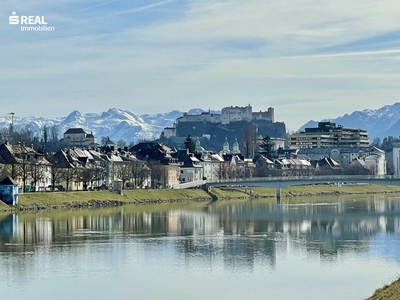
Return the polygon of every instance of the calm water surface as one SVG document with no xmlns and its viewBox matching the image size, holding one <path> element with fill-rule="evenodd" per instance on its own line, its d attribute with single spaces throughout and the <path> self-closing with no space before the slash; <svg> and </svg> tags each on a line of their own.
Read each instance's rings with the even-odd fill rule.
<svg viewBox="0 0 400 300">
<path fill-rule="evenodd" d="M 400 196 L 392 194 L 343 198 L 304 199 L 309 203 L 295 204 L 282 203 L 278 205 L 271 200 L 206 204 L 200 207 L 182 206 L 128 206 L 113 209 L 45 212 L 34 214 L 0 215 L 0 299 L 202 299 L 349 299 L 353 300 L 367 298 L 377 288 L 393 280 L 400 275 Z"/>
</svg>

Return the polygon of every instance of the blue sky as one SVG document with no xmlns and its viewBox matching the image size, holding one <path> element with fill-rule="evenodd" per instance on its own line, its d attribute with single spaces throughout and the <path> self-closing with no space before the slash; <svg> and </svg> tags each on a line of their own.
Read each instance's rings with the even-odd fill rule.
<svg viewBox="0 0 400 300">
<path fill-rule="evenodd" d="M 0 4 L 0 90 L 0 116 L 12 111 L 18 116 L 64 116 L 76 109 L 83 113 L 104 111 L 112 107 L 130 110 L 139 114 L 165 112 L 177 109 L 184 111 L 194 107 L 217 109 L 230 105 L 244 106 L 250 103 L 256 111 L 274 107 L 276 120 L 285 122 L 289 130 L 296 130 L 310 119 L 318 120 L 335 117 L 355 110 L 374 109 L 400 101 L 400 1 L 355 0 L 351 1 L 245 0 L 216 1 L 210 0 L 125 1 L 39 0 L 35 1 L 3 0 Z M 8 25 L 8 18 L 14 10 L 19 15 L 43 15 L 48 25 L 56 27 L 54 32 L 21 32 L 19 25 Z"/>
</svg>

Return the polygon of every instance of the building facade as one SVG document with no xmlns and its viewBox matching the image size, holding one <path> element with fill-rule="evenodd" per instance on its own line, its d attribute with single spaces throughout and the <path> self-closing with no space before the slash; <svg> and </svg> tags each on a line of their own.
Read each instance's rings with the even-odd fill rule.
<svg viewBox="0 0 400 300">
<path fill-rule="evenodd" d="M 290 148 L 294 149 L 297 148 L 337 148 L 360 147 L 369 147 L 369 139 L 367 131 L 360 129 L 345 128 L 341 126 L 336 126 L 336 124 L 331 122 L 319 122 L 317 128 L 305 128 L 304 132 L 295 133 L 290 135 Z"/>
<path fill-rule="evenodd" d="M 64 133 L 63 137 L 63 141 L 67 143 L 68 143 L 69 146 L 74 147 L 93 147 L 96 145 L 97 141 L 96 137 L 91 133 L 87 133 L 81 128 L 70 128 Z"/>
</svg>

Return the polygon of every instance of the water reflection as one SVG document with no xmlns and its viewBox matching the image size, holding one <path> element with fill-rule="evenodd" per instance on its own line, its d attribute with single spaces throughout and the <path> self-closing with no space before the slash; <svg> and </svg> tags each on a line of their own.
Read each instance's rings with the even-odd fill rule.
<svg viewBox="0 0 400 300">
<path fill-rule="evenodd" d="M 247 263 L 251 263 L 256 255 L 263 256 L 274 265 L 277 243 L 292 243 L 299 247 L 305 247 L 310 251 L 316 251 L 325 256 L 336 256 L 339 251 L 368 251 L 369 240 L 379 238 L 393 239 L 392 233 L 397 238 L 400 231 L 400 202 L 398 198 L 386 199 L 382 195 L 365 200 L 341 200 L 334 202 L 295 204 L 284 203 L 280 205 L 255 201 L 244 203 L 206 206 L 195 210 L 177 209 L 154 212 L 137 212 L 133 209 L 125 207 L 113 210 L 102 210 L 29 214 L 10 215 L 0 219 L 0 252 L 30 252 L 35 245 L 70 244 L 117 241 L 124 239 L 139 239 L 149 237 L 188 237 L 177 243 L 175 251 L 188 255 L 199 252 L 203 257 L 219 252 L 229 261 L 241 257 Z"/>
<path fill-rule="evenodd" d="M 312 277 L 314 290 L 320 286 L 326 291 L 332 277 L 343 285 L 355 276 L 361 278 L 358 287 L 356 282 L 350 282 L 354 293 L 361 297 L 366 285 L 372 287 L 365 296 L 381 285 L 381 279 L 398 272 L 395 262 L 400 262 L 400 199 L 393 195 L 376 195 L 356 198 L 340 198 L 306 199 L 299 204 L 289 202 L 278 205 L 272 201 L 218 202 L 212 205 L 205 204 L 201 207 L 191 208 L 182 206 L 174 208 L 161 205 L 152 208 L 128 206 L 110 209 L 24 213 L 0 217 L 0 275 L 4 280 L 0 285 L 15 288 L 9 295 L 17 299 L 33 295 L 32 290 L 38 290 L 36 299 L 41 299 L 40 288 L 50 283 L 57 292 L 65 286 L 64 281 L 76 286 L 80 282 L 90 282 L 92 277 L 118 285 L 127 278 L 133 282 L 141 282 L 143 286 L 135 286 L 139 294 L 142 288 L 146 295 L 152 290 L 143 283 L 150 279 L 159 283 L 158 288 L 165 291 L 180 278 L 182 290 L 187 285 L 189 290 L 196 288 L 189 280 L 193 276 L 197 276 L 203 281 L 215 280 L 231 289 L 230 299 L 240 299 L 244 298 L 234 279 L 231 284 L 226 281 L 226 273 L 258 289 L 260 300 L 266 289 L 283 299 L 293 299 L 291 295 L 283 296 L 286 284 L 303 293 L 306 299 L 313 299 L 310 286 L 303 288 Z M 87 289 L 87 298 L 107 299 L 107 292 L 99 283 Z M 339 289 L 332 288 L 332 297 L 327 299 L 358 299 L 351 296 L 350 287 L 341 294 Z M 82 289 L 74 293 L 71 288 L 69 299 L 82 297 Z M 204 299 L 208 294 L 199 289 L 197 298 Z M 373 268 L 374 276 L 362 274 Z M 266 287 L 267 277 L 271 285 Z M 217 285 L 213 292 L 220 291 Z M 178 295 L 173 299 L 184 299 Z M 29 287 L 25 291 L 21 286 Z"/>
</svg>

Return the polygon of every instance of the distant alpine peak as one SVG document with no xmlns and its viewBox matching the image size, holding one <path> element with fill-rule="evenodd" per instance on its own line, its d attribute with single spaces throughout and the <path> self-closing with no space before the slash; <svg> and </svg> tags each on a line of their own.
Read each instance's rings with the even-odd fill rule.
<svg viewBox="0 0 400 300">
<path fill-rule="evenodd" d="M 166 113 L 148 114 L 139 115 L 131 111 L 114 107 L 100 113 L 87 113 L 83 114 L 78 110 L 74 110 L 65 117 L 52 118 L 36 117 L 14 117 L 14 127 L 18 130 L 28 128 L 40 137 L 43 131 L 43 127 L 58 126 L 60 135 L 59 138 L 63 137 L 64 132 L 71 128 L 82 128 L 87 132 L 92 132 L 100 142 L 102 137 L 108 137 L 116 143 L 121 142 L 129 143 L 158 138 L 165 127 L 172 126 L 176 119 L 182 116 L 183 112 L 175 110 Z M 9 116 L 0 117 L 0 128 L 8 128 L 10 123 Z M 189 111 L 190 114 L 200 114 L 205 110 L 196 108 Z"/>
<path fill-rule="evenodd" d="M 361 111 L 355 111 L 351 113 L 347 113 L 334 119 L 324 119 L 321 121 L 330 121 L 348 128 L 357 128 L 366 130 L 369 134 L 370 140 L 378 137 L 382 139 L 388 136 L 400 136 L 400 102 L 397 102 L 391 105 L 386 105 L 380 108 L 374 110 L 370 109 L 365 109 Z M 316 127 L 319 122 L 312 120 L 303 125 L 299 130 L 303 131 L 305 128 Z"/>
</svg>

